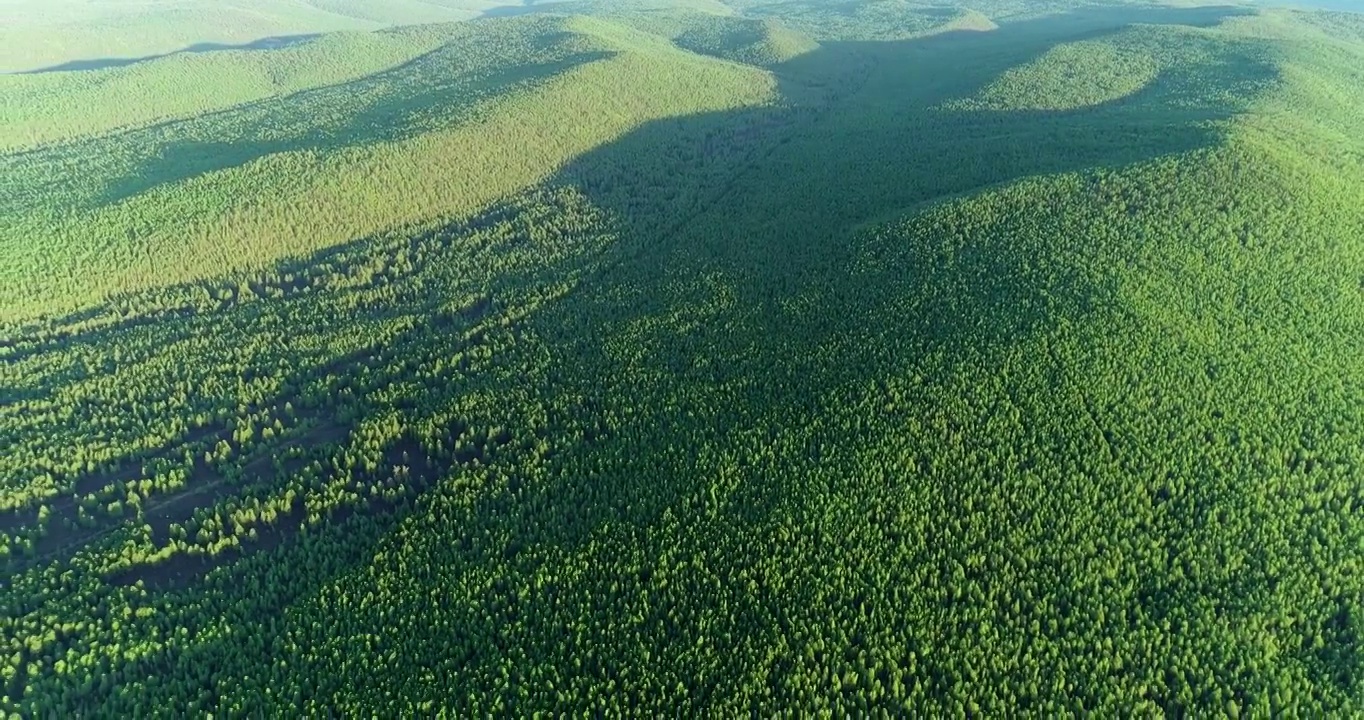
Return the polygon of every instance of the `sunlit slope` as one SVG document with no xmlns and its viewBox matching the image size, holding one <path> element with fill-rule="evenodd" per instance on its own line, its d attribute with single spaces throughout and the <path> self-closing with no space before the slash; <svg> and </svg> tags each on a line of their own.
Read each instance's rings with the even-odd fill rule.
<svg viewBox="0 0 1364 720">
<path fill-rule="evenodd" d="M 851 499 L 854 505 L 829 535 L 850 538 L 827 555 L 855 565 L 845 587 L 808 606 L 841 608 L 875 588 L 919 588 L 910 600 L 872 590 L 866 606 L 899 608 L 904 630 L 864 644 L 868 657 L 896 657 L 898 647 L 919 646 L 916 677 L 945 678 L 927 691 L 948 693 L 940 709 L 976 705 L 989 715 L 1024 706 L 1156 710 L 1198 707 L 1277 714 L 1294 705 L 1338 712 L 1357 707 L 1359 600 L 1360 493 L 1364 316 L 1360 141 L 1341 142 L 1337 130 L 1361 105 L 1341 103 L 1360 52 L 1295 36 L 1272 48 L 1281 83 L 1230 124 L 1215 147 L 1115 170 L 1029 180 L 946 204 L 870 231 L 857 240 L 856 282 L 841 293 L 813 292 L 808 307 L 863 311 L 831 353 L 877 377 L 878 386 L 844 422 L 870 425 L 871 447 L 856 463 L 871 483 L 824 496 L 810 507 Z M 888 507 L 917 509 L 879 524 L 862 520 Z M 857 682 L 859 692 L 875 693 L 874 680 Z M 917 466 L 914 482 L 891 481 Z M 1066 683 L 1047 687 L 1036 679 L 1061 677 Z"/>
<path fill-rule="evenodd" d="M 519 5 L 513 4 L 488 11 L 489 16 L 535 13 L 618 17 L 622 15 L 657 14 L 664 16 L 674 16 L 678 11 L 700 13 L 712 16 L 731 16 L 735 14 L 733 8 L 721 0 L 530 0 Z"/>
<path fill-rule="evenodd" d="M 1025 66 L 1011 70 L 983 90 L 978 97 L 966 102 L 961 106 L 1001 110 L 1062 110 L 1089 106 L 1119 99 L 1139 91 L 1155 79 L 1161 70 L 1155 58 L 1161 56 L 1160 46 L 1143 48 L 1142 35 L 1153 35 L 1147 43 L 1178 42 L 1176 38 L 1136 30 L 1126 32 L 1122 38 L 1107 38 L 1057 46 Z"/>
<path fill-rule="evenodd" d="M 901 619 L 910 627 L 869 645 L 889 651 L 912 641 L 932 648 L 929 675 L 968 681 L 983 667 L 996 712 L 1046 696 L 1091 709 L 1107 701 L 1153 711 L 1215 703 L 1279 713 L 1296 702 L 1319 708 L 1352 708 L 1361 671 L 1349 619 L 1358 616 L 1357 550 L 1364 531 L 1351 517 L 1360 502 L 1361 366 L 1364 308 L 1358 191 L 1328 178 L 1334 167 L 1288 170 L 1249 141 L 1233 140 L 1224 148 L 1112 173 L 1023 182 L 872 232 L 858 268 L 868 290 L 836 302 L 868 309 L 863 327 L 888 326 L 884 332 L 853 332 L 844 345 L 848 359 L 884 358 L 883 392 L 870 394 L 853 417 L 876 418 L 864 474 L 893 476 L 908 464 L 920 468 L 916 483 L 850 491 L 869 513 L 891 501 L 933 509 L 902 518 L 894 537 L 933 538 L 887 545 L 852 512 L 845 529 L 877 587 L 920 587 Z M 1068 679 L 1064 691 L 1047 690 L 1016 674 L 1018 667 Z M 840 606 L 853 590 L 813 604 Z M 975 702 L 976 692 L 960 690 L 955 702 Z M 1155 680 L 1172 666 L 1181 674 Z"/>
<path fill-rule="evenodd" d="M 838 1 L 816 0 L 789 2 L 774 2 L 770 0 L 729 0 L 729 4 L 748 17 L 772 19 L 820 41 L 883 41 L 908 39 L 936 31 L 955 29 L 984 30 L 994 27 L 993 11 L 971 5 L 971 9 L 949 6 L 937 6 L 905 0 L 854 0 Z"/>
<path fill-rule="evenodd" d="M 0 71 L 16 72 L 58 67 L 68 62 L 139 58 L 175 52 L 198 43 L 244 44 L 268 36 L 328 31 L 373 29 L 378 26 L 355 18 L 326 13 L 301 2 L 259 2 L 229 5 L 190 0 L 164 5 L 127 2 L 91 3 L 82 2 L 44 3 L 29 1 L 6 7 L 5 23 L 0 23 L 0 38 L 5 49 L 0 56 Z"/>
<path fill-rule="evenodd" d="M 777 18 L 753 18 L 734 15 L 724 6 L 711 6 L 703 2 L 695 3 L 640 0 L 630 2 L 586 0 L 568 0 L 524 7 L 524 12 L 583 15 L 608 19 L 650 34 L 668 38 L 681 48 L 697 53 L 757 66 L 771 67 L 818 48 L 818 43 L 806 35 L 788 27 Z"/>
<path fill-rule="evenodd" d="M 22 72 L 54 68 L 95 66 L 104 61 L 120 61 L 172 53 L 206 44 L 248 44 L 263 38 L 344 30 L 373 30 L 391 25 L 468 20 L 501 3 L 478 0 L 403 0 L 376 2 L 365 0 L 240 0 L 229 4 L 207 0 L 170 0 L 153 4 L 134 0 L 8 0 L 0 9 L 0 72 Z"/>
<path fill-rule="evenodd" d="M 13 212 L 0 221 L 6 283 L 0 294 L 0 317 L 12 318 L 36 311 L 68 309 L 120 292 L 266 266 L 276 260 L 397 227 L 462 216 L 545 177 L 563 163 L 651 119 L 767 103 L 775 82 L 762 72 L 682 51 L 663 39 L 602 21 L 549 19 L 491 21 L 470 41 L 450 42 L 393 71 L 219 114 L 3 158 L 10 181 L 3 191 Z"/>
<path fill-rule="evenodd" d="M 502 2 L 495 0 L 386 0 L 382 3 L 369 0 L 303 0 L 309 6 L 335 15 L 360 19 L 381 25 L 441 22 L 472 19 L 488 10 L 504 6 L 517 6 L 523 4 L 518 0 L 506 0 Z"/>
<path fill-rule="evenodd" d="M 466 25 L 446 24 L 381 32 L 341 32 L 327 34 L 283 48 L 264 50 L 231 50 L 173 55 L 167 58 L 108 69 L 57 73 L 0 75 L 0 151 L 9 151 L 166 120 L 223 110 L 234 106 L 322 86 L 347 82 L 409 62 L 471 32 Z"/>
<path fill-rule="evenodd" d="M 967 4 L 929 3 L 916 0 L 724 0 L 725 4 L 746 17 L 779 17 L 822 40 L 887 40 L 914 37 L 935 26 L 950 21 L 976 26 L 1013 23 L 1045 17 L 1055 19 L 1071 12 L 1101 9 L 1108 11 L 1124 8 L 1148 9 L 1162 7 L 1230 6 L 1222 3 L 1184 2 L 1150 3 L 1127 0 L 1097 3 L 1080 0 L 981 0 Z"/>
<path fill-rule="evenodd" d="M 819 45 L 813 40 L 773 19 L 758 20 L 745 18 L 714 18 L 687 12 L 670 19 L 656 15 L 628 16 L 622 19 L 649 31 L 670 36 L 678 46 L 693 52 L 751 65 L 766 67 L 777 65 L 817 49 Z"/>
</svg>

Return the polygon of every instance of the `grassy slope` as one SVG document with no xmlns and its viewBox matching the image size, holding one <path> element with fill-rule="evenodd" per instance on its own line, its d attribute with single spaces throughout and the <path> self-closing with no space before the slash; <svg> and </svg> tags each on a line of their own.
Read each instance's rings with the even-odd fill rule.
<svg viewBox="0 0 1364 720">
<path fill-rule="evenodd" d="M 180 0 L 151 4 L 129 0 L 61 0 L 37 2 L 33 0 L 11 0 L 0 7 L 0 72 L 19 72 L 60 66 L 75 61 L 148 57 L 176 52 L 202 43 L 243 44 L 267 37 L 345 30 L 371 30 L 392 25 L 468 20 L 499 3 L 480 0 L 433 2 L 410 0 L 378 3 L 348 0 L 245 0 L 228 4 L 198 0 Z"/>
<path fill-rule="evenodd" d="M 184 552 L 160 533 L 141 538 L 136 523 L 75 559 L 88 572 L 63 582 L 40 566 L 16 578 L 29 609 L 10 634 L 36 643 L 21 701 L 122 712 L 165 705 L 260 711 L 338 706 L 350 714 L 420 714 L 447 703 L 474 715 L 539 707 L 605 712 L 630 705 L 735 715 L 761 704 L 933 714 L 1216 712 L 1358 711 L 1358 488 L 1360 458 L 1361 219 L 1358 44 L 1326 38 L 1289 14 L 1230 20 L 1219 28 L 1124 27 L 1127 23 L 1211 25 L 1221 11 L 1098 13 L 898 44 L 827 44 L 776 67 L 795 108 L 761 108 L 763 77 L 612 24 L 570 25 L 615 53 L 504 102 L 583 98 L 583 108 L 620 107 L 619 93 L 678 61 L 734 78 L 726 109 L 639 125 L 602 147 L 587 141 L 536 190 L 432 237 L 378 239 L 320 257 L 305 281 L 266 280 L 220 305 L 193 300 L 198 316 L 157 318 L 134 301 L 107 310 L 121 330 L 80 329 L 66 342 L 12 335 L 0 384 L 33 394 L 0 423 L 23 448 L 6 474 L 20 477 L 72 463 L 70 446 L 116 461 L 131 447 L 195 446 L 193 427 L 166 428 L 162 416 L 285 420 L 291 442 L 308 443 L 331 418 L 356 420 L 325 453 L 343 468 L 373 456 L 391 468 L 465 427 L 464 444 L 506 435 L 493 451 L 459 462 L 396 523 L 362 515 L 227 566 L 180 591 L 109 586 L 148 549 Z M 365 501 L 351 474 L 322 469 L 269 476 L 243 495 L 275 503 L 297 488 L 309 513 Z M 1159 51 L 1154 75 L 1109 62 L 1113 77 L 1056 100 L 1074 52 L 1124 58 L 1135 38 Z M 113 695 L 79 685 L 103 660 L 138 678 Z M 212 463 L 232 477 L 275 449 L 241 442 L 242 459 Z M 113 610 L 82 629 L 59 627 L 88 611 L 96 597 Z M 641 92 L 639 116 L 679 112 Z M 233 504 L 217 512 L 269 532 Z M 172 307 L 181 297 L 143 294 L 142 304 Z M 59 675 L 40 657 L 68 647 Z M 140 413 L 98 412 L 102 406 L 159 409 Z M 193 638 L 158 628 L 195 627 Z"/>
<path fill-rule="evenodd" d="M 466 41 L 464 32 L 390 72 L 206 116 L 9 156 L 11 205 L 22 210 L 7 217 L 0 241 L 6 245 L 4 276 L 13 280 L 0 295 L 0 319 L 17 319 L 40 309 L 74 309 L 113 293 L 200 279 L 251 268 L 394 228 L 466 216 L 488 203 L 539 181 L 568 159 L 649 120 L 692 109 L 722 109 L 765 101 L 771 83 L 755 70 L 720 65 L 622 28 L 605 33 L 576 33 L 556 19 L 501 20 Z M 619 97 L 612 112 L 592 112 L 610 93 Z M 431 44 L 422 33 L 408 42 L 407 55 Z M 568 125 L 559 119 L 563 112 L 580 112 L 588 122 Z M 70 164 L 71 157 L 98 158 L 99 170 Z M 643 78 L 628 91 L 610 78 L 621 76 Z"/>
<path fill-rule="evenodd" d="M 565 24 L 558 20 L 508 22 L 483 32 L 480 37 L 537 42 L 552 37 L 555 45 L 590 50 L 596 59 L 523 92 L 499 93 L 483 107 L 474 107 L 463 119 L 441 105 L 440 118 L 449 128 L 430 128 L 371 148 L 343 149 L 317 158 L 311 174 L 265 172 L 280 159 L 254 160 L 263 183 L 281 183 L 242 189 L 251 197 L 268 197 L 284 210 L 313 207 L 356 211 L 354 215 L 322 219 L 291 216 L 289 225 L 274 232 L 251 233 L 253 218 L 268 217 L 250 202 L 232 198 L 248 209 L 221 220 L 222 234 L 210 242 L 185 247 L 185 237 L 173 226 L 163 234 L 177 255 L 212 261 L 227 250 L 235 254 L 227 266 L 198 265 L 203 279 L 234 265 L 270 266 L 289 249 L 280 245 L 281 233 L 295 233 L 300 242 L 343 244 L 349 239 L 398 226 L 410 229 L 438 219 L 440 225 L 465 220 L 495 201 L 513 195 L 555 172 L 567 160 L 648 120 L 677 113 L 680 106 L 724 110 L 763 103 L 771 91 L 770 81 L 757 71 L 678 51 L 664 40 L 617 25 L 579 18 Z M 348 200 L 362 193 L 376 192 L 371 185 L 356 187 L 353 178 L 385 178 L 381 203 L 367 204 Z M 137 201 L 170 219 L 185 206 L 158 207 L 167 195 L 156 193 Z M 398 107 L 394 115 L 378 117 L 389 124 L 422 119 L 413 109 Z M 111 288 L 137 281 L 117 274 L 118 257 L 106 258 Z M 5 476 L 24 477 L 37 468 L 11 465 Z M 593 118 L 583 123 L 563 123 L 560 113 Z M 476 61 L 466 73 L 477 79 L 487 66 Z M 469 59 L 469 47 L 463 46 L 447 62 Z M 532 58 L 529 47 L 512 44 L 518 58 Z M 63 433 L 53 430 L 52 452 L 58 454 Z M 189 288 L 202 298 L 212 283 Z M 34 263 L 51 251 L 34 247 Z M 304 236 L 319 225 L 328 233 Z M 458 77 L 455 67 L 445 64 L 444 70 Z M 186 185 L 214 181 L 195 178 Z M 164 275 L 148 281 L 165 284 Z M 428 68 L 418 68 L 419 73 L 435 74 Z M 658 91 L 665 81 L 670 91 Z"/>
<path fill-rule="evenodd" d="M 237 45 L 270 36 L 341 30 L 373 29 L 376 25 L 358 19 L 327 14 L 300 2 L 242 4 L 230 6 L 192 1 L 153 8 L 141 3 L 113 3 L 105 5 L 69 1 L 50 8 L 50 3 L 22 3 L 8 6 L 0 35 L 6 49 L 0 70 L 12 72 L 54 67 L 75 60 L 143 57 L 174 52 L 203 41 Z"/>
<path fill-rule="evenodd" d="M 322 86 L 344 83 L 408 62 L 459 35 L 452 26 L 377 33 L 333 33 L 295 46 L 273 50 L 248 50 L 185 54 L 124 67 L 90 71 L 0 76 L 0 149 L 11 151 L 101 134 L 117 129 L 213 112 L 237 105 Z"/>
<path fill-rule="evenodd" d="M 1161 71 L 1154 57 L 1161 53 L 1159 46 L 1142 48 L 1141 31 L 1130 31 L 1124 35 L 1133 38 L 1131 42 L 1116 41 L 1112 38 L 1059 45 L 1027 65 L 1011 70 L 983 90 L 979 99 L 961 106 L 1005 111 L 1074 109 L 1113 101 L 1137 92 L 1154 80 Z M 1146 42 L 1156 44 L 1165 39 L 1157 33 Z"/>
</svg>

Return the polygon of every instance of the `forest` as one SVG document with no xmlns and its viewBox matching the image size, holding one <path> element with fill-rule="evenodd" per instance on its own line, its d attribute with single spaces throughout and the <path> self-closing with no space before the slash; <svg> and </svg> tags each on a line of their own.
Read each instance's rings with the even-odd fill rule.
<svg viewBox="0 0 1364 720">
<path fill-rule="evenodd" d="M 525 0 L 276 0 L 77 3 L 24 0 L 0 8 L 0 523 L 0 717 L 858 716 L 1345 717 L 1364 713 L 1364 18 L 1346 9 L 992 0 L 968 7 L 903 0 Z"/>
</svg>

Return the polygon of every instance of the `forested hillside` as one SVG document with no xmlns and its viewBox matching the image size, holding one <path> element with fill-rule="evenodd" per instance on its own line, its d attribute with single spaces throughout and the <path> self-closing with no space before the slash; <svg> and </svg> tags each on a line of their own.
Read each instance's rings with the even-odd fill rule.
<svg viewBox="0 0 1364 720">
<path fill-rule="evenodd" d="M 296 2 L 287 7 L 343 20 L 279 47 L 182 53 L 117 66 L 0 77 L 0 663 L 0 710 L 17 717 L 699 715 L 1336 717 L 1364 713 L 1364 25 L 1351 13 L 1245 7 L 991 3 L 963 8 L 883 0 L 795 3 L 521 3 L 446 23 L 475 3 Z M 120 15 L 109 26 L 132 38 L 144 27 Z"/>
<path fill-rule="evenodd" d="M 234 47 L 266 47 L 316 33 L 352 30 L 373 30 L 389 26 L 467 20 L 499 8 L 524 5 L 518 0 L 387 0 L 381 3 L 368 0 L 235 0 L 229 4 L 210 0 L 164 0 L 154 3 L 131 0 L 8 0 L 0 6 L 0 72 L 36 73 L 116 67 L 177 53 L 195 53 Z"/>
</svg>

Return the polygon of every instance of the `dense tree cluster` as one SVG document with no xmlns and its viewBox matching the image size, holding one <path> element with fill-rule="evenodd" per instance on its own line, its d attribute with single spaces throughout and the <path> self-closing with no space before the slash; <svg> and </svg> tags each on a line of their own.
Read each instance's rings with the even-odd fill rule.
<svg viewBox="0 0 1364 720">
<path fill-rule="evenodd" d="M 1208 24 L 1209 10 L 1127 10 L 1010 26 L 968 38 L 829 45 L 778 64 L 774 75 L 678 50 L 675 35 L 597 19 L 545 22 L 574 36 L 525 36 L 524 47 L 613 48 L 613 56 L 496 97 L 468 123 L 412 135 L 410 151 L 366 166 L 338 146 L 315 153 L 318 166 L 370 167 L 383 184 L 350 209 L 328 194 L 291 209 L 313 245 L 285 233 L 286 205 L 231 210 L 221 226 L 248 234 L 223 250 L 251 261 L 190 269 L 59 318 L 18 312 L 0 331 L 0 691 L 0 710 L 13 714 L 398 716 L 515 714 L 740 715 L 792 706 L 827 715 L 1347 715 L 1361 712 L 1364 626 L 1364 449 L 1364 142 L 1354 96 L 1331 81 L 1364 59 L 1364 46 L 1328 37 L 1281 13 L 1190 34 L 1158 23 Z M 1162 70 L 1138 93 L 1046 111 L 1055 63 L 1117 68 L 1136 37 Z M 369 117 L 400 125 L 421 114 L 385 109 Z M 979 97 L 1009 98 L 1016 108 L 972 106 Z M 394 213 L 361 233 L 365 213 Z M 776 82 L 786 102 L 763 101 Z"/>
</svg>

